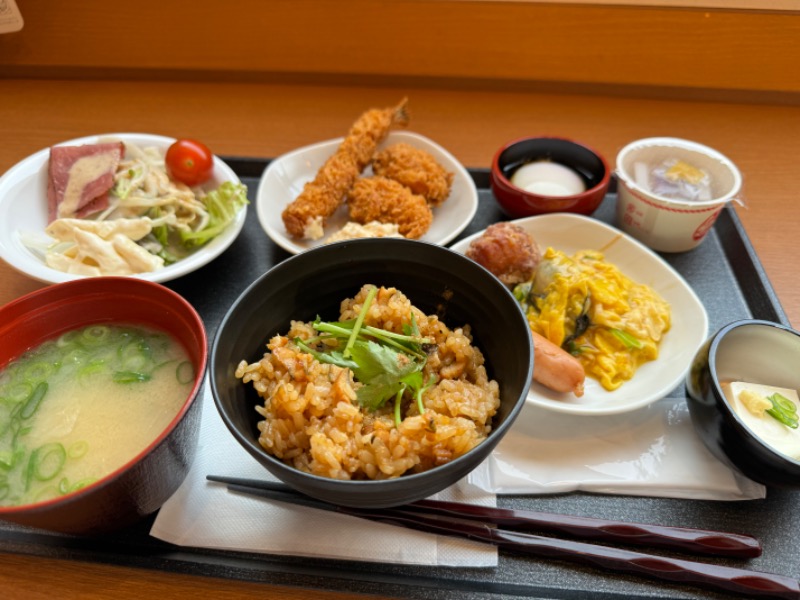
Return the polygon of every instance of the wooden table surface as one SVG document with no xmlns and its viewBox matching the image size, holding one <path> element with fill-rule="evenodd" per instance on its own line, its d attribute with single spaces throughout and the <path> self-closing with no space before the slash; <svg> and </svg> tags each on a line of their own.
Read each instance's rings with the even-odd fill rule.
<svg viewBox="0 0 800 600">
<path fill-rule="evenodd" d="M 60 141 L 97 133 L 141 132 L 202 139 L 219 155 L 273 157 L 304 145 L 341 136 L 365 108 L 391 105 L 408 95 L 412 112 L 411 128 L 448 148 L 466 167 L 487 167 L 497 147 L 517 137 L 548 134 L 573 138 L 594 147 L 613 162 L 618 151 L 631 140 L 658 135 L 681 137 L 704 143 L 729 156 L 744 174 L 743 206 L 736 209 L 792 324 L 800 326 L 800 282 L 795 267 L 798 244 L 794 227 L 800 223 L 800 204 L 797 200 L 795 164 L 800 153 L 800 110 L 797 106 L 670 100 L 621 96 L 562 95 L 524 91 L 495 92 L 464 89 L 335 86 L 127 81 L 0 80 L 0 174 L 31 153 Z M 4 555 L 0 559 L 0 586 L 4 597 L 129 598 L 156 595 L 164 600 L 195 595 L 228 598 L 251 598 L 256 594 L 295 600 L 324 599 L 354 596 L 212 579 L 32 557 Z M 5 303 L 43 286 L 2 263 L 0 267 L 0 303 Z"/>
</svg>

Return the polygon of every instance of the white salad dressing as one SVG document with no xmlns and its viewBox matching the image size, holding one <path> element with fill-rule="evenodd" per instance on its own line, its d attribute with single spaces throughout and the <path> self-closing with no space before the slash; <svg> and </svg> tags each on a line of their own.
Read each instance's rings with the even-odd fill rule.
<svg viewBox="0 0 800 600">
<path fill-rule="evenodd" d="M 82 193 L 88 183 L 94 181 L 106 173 L 115 170 L 118 161 L 114 154 L 108 153 L 102 153 L 94 155 L 84 156 L 77 160 L 70 168 L 68 181 L 62 202 L 58 205 L 58 217 L 73 217 L 80 206 Z"/>
</svg>

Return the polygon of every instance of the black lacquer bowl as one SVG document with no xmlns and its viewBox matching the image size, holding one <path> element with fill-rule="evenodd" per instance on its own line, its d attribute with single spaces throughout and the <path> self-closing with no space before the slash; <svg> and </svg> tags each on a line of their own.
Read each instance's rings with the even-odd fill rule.
<svg viewBox="0 0 800 600">
<path fill-rule="evenodd" d="M 742 320 L 727 325 L 711 336 L 697 353 L 687 379 L 688 403 L 694 427 L 709 450 L 718 458 L 753 480 L 771 486 L 793 488 L 800 488 L 800 462 L 774 449 L 749 428 L 732 407 L 724 392 L 721 383 L 728 381 L 741 381 L 797 390 L 800 389 L 800 332 L 776 323 L 758 320 Z M 794 430 L 793 435 L 800 435 L 800 430 Z"/>
<path fill-rule="evenodd" d="M 533 350 L 528 325 L 512 294 L 492 274 L 462 255 L 442 247 L 418 241 L 385 238 L 341 242 L 309 250 L 280 263 L 254 282 L 234 303 L 221 324 L 210 355 L 210 383 L 216 405 L 226 425 L 240 444 L 278 479 L 310 496 L 344 506 L 372 508 L 400 505 L 427 497 L 453 484 L 480 464 L 508 431 L 525 402 L 532 376 Z M 254 407 L 263 403 L 250 384 L 244 384 L 233 375 L 241 359 L 253 362 L 261 358 L 272 335 L 288 332 L 291 320 L 313 321 L 318 314 L 324 320 L 337 320 L 341 301 L 356 294 L 364 284 L 396 287 L 426 314 L 438 314 L 450 328 L 471 324 L 474 344 L 480 348 L 485 356 L 488 375 L 499 383 L 501 405 L 493 420 L 493 429 L 488 438 L 463 456 L 424 472 L 381 481 L 341 481 L 304 473 L 266 453 L 259 444 L 257 422 L 262 419 Z"/>
</svg>

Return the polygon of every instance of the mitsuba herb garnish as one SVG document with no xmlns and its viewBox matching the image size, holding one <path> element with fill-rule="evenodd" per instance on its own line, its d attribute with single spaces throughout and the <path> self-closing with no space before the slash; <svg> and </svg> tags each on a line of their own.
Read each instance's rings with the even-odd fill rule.
<svg viewBox="0 0 800 600">
<path fill-rule="evenodd" d="M 355 377 L 362 385 L 357 391 L 357 399 L 360 405 L 373 411 L 383 407 L 390 399 L 394 399 L 394 417 L 396 425 L 401 424 L 401 399 L 407 391 L 412 395 L 420 414 L 424 413 L 422 394 L 435 383 L 435 376 L 425 382 L 422 371 L 427 360 L 427 355 L 424 345 L 432 343 L 428 338 L 421 337 L 413 311 L 410 317 L 410 324 L 404 324 L 402 334 L 375 327 L 364 325 L 364 319 L 378 291 L 377 287 L 371 287 L 356 319 L 346 321 L 326 322 L 317 317 L 312 326 L 320 335 L 308 340 L 295 337 L 294 342 L 301 350 L 310 354 L 319 361 L 350 369 Z M 314 346 L 325 349 L 319 351 Z"/>
</svg>

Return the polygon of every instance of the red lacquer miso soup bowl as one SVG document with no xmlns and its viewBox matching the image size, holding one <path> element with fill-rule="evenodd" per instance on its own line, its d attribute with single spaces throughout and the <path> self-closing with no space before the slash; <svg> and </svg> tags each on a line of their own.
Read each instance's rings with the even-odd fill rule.
<svg viewBox="0 0 800 600">
<path fill-rule="evenodd" d="M 173 494 L 188 473 L 198 442 L 201 406 L 200 396 L 207 360 L 207 337 L 201 318 L 185 299 L 162 285 L 134 278 L 100 277 L 61 283 L 34 292 L 0 307 L 0 519 L 32 527 L 72 534 L 100 534 L 123 528 L 156 511 Z"/>
</svg>

